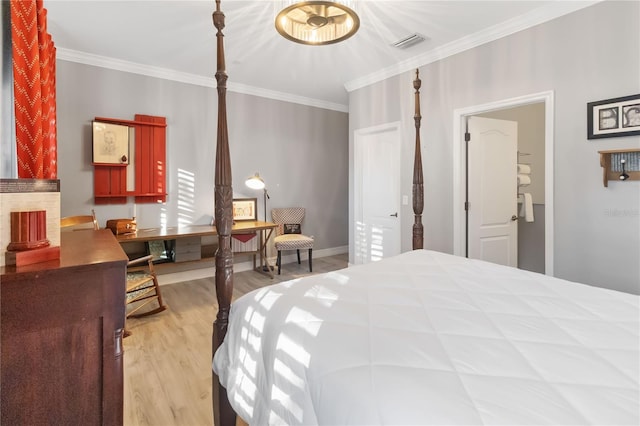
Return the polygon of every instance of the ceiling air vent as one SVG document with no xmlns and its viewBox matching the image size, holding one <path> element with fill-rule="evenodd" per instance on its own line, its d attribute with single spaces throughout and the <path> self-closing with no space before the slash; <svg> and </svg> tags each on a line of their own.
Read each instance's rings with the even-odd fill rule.
<svg viewBox="0 0 640 426">
<path fill-rule="evenodd" d="M 427 38 L 417 33 L 413 33 L 415 34 L 410 35 L 399 40 L 391 44 L 391 46 L 401 49 L 405 49 L 412 46 L 422 42 Z"/>
</svg>

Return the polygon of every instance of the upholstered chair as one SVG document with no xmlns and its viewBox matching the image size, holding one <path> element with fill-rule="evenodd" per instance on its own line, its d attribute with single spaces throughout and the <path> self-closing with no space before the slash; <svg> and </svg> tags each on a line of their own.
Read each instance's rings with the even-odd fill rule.
<svg viewBox="0 0 640 426">
<path fill-rule="evenodd" d="M 305 208 L 297 207 L 292 208 L 276 208 L 271 210 L 272 219 L 274 223 L 278 224 L 276 231 L 276 236 L 274 239 L 274 244 L 277 251 L 277 258 L 278 274 L 281 274 L 282 251 L 296 250 L 298 263 L 301 264 L 300 253 L 300 249 L 307 249 L 308 253 L 309 271 L 312 272 L 312 252 L 314 240 L 312 237 L 302 234 L 302 224 L 305 214 Z"/>
</svg>

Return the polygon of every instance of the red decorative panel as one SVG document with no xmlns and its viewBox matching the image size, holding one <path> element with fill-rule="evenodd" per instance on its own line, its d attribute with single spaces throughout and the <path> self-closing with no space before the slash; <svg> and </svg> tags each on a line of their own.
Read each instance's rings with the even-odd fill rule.
<svg viewBox="0 0 640 426">
<path fill-rule="evenodd" d="M 155 125 L 136 125 L 136 192 L 144 194 L 136 196 L 136 203 L 166 202 L 166 118 L 143 115 L 135 115 L 135 122 L 143 122 L 152 123 Z"/>
<path fill-rule="evenodd" d="M 95 203 L 99 205 L 104 204 L 127 204 L 126 189 L 126 167 L 114 167 L 102 165 L 94 165 L 94 189 Z"/>
<path fill-rule="evenodd" d="M 135 141 L 129 141 L 135 144 L 135 190 L 129 193 L 126 188 L 128 168 L 118 164 L 114 165 L 94 164 L 94 195 L 96 204 L 126 204 L 128 196 L 135 196 L 135 203 L 153 203 L 166 201 L 166 118 L 136 114 L 134 120 L 124 120 L 95 117 L 96 121 L 125 125 L 135 128 Z"/>
</svg>

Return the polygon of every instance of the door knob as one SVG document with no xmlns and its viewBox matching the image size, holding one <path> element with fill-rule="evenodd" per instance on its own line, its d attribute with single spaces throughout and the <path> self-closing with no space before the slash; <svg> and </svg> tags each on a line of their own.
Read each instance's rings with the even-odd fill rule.
<svg viewBox="0 0 640 426">
<path fill-rule="evenodd" d="M 391 215 L 389 216 L 398 217 L 398 213 L 397 212 L 393 214 L 389 214 Z"/>
<path fill-rule="evenodd" d="M 518 219 L 519 218 L 515 215 L 512 215 L 511 220 L 512 221 L 517 221 Z"/>
</svg>

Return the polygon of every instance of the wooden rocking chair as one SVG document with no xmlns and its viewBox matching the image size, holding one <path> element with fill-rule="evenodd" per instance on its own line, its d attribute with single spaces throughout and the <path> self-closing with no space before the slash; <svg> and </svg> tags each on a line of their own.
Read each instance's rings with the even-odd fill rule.
<svg viewBox="0 0 640 426">
<path fill-rule="evenodd" d="M 98 230 L 99 226 L 95 215 L 95 211 L 91 209 L 91 215 L 81 215 L 62 217 L 60 220 L 60 225 L 61 231 L 72 231 L 85 229 L 94 230 Z"/>
<path fill-rule="evenodd" d="M 126 286 L 126 298 L 125 302 L 127 307 L 126 318 L 138 318 L 158 313 L 168 309 L 162 299 L 161 293 L 153 263 L 153 255 L 148 255 L 143 257 L 131 260 L 128 263 Z M 157 302 L 157 307 L 139 312 L 140 310 L 153 302 Z M 131 333 L 125 330 L 125 338 Z"/>
</svg>

